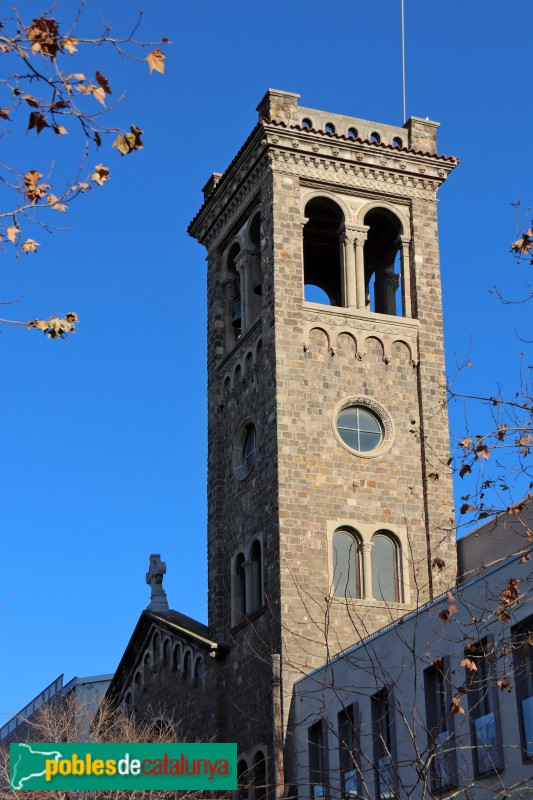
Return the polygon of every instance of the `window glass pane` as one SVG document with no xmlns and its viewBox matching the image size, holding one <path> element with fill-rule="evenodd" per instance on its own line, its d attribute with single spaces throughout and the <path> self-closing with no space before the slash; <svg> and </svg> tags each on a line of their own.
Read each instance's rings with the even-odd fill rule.
<svg viewBox="0 0 533 800">
<path fill-rule="evenodd" d="M 336 533 L 333 540 L 334 595 L 339 596 L 353 598 L 358 597 L 357 555 L 357 543 L 354 537 L 350 533 L 343 531 Z"/>
<path fill-rule="evenodd" d="M 364 431 L 361 431 L 359 435 L 360 442 L 359 449 L 362 451 L 366 452 L 376 448 L 380 442 L 381 436 L 377 434 Z"/>
<path fill-rule="evenodd" d="M 392 540 L 387 536 L 380 534 L 376 534 L 372 540 L 373 544 L 371 556 L 372 570 L 372 588 L 374 598 L 385 601 L 398 602 L 398 593 L 396 569 L 396 548 Z"/>
<path fill-rule="evenodd" d="M 252 427 L 249 431 L 246 437 L 244 446 L 243 451 L 243 457 L 245 469 L 248 471 L 250 470 L 253 464 L 255 458 L 256 442 L 256 436 L 255 427 Z"/>
<path fill-rule="evenodd" d="M 354 430 L 358 427 L 357 422 L 357 407 L 348 407 L 341 412 L 338 417 L 338 427 L 349 428 Z"/>
<path fill-rule="evenodd" d="M 344 429 L 339 429 L 339 434 L 344 442 L 351 448 L 355 450 L 359 450 L 358 433 L 355 431 Z"/>
<path fill-rule="evenodd" d="M 381 428 L 377 419 L 373 414 L 363 408 L 358 408 L 359 425 L 360 429 L 366 431 L 374 432 L 381 435 Z"/>
</svg>

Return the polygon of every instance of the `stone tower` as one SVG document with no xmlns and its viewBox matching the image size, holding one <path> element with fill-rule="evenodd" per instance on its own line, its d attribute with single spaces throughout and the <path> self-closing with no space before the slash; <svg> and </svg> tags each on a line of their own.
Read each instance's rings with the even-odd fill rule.
<svg viewBox="0 0 533 800">
<path fill-rule="evenodd" d="M 258 106 L 259 121 L 224 174 L 214 173 L 204 188 L 205 201 L 188 230 L 208 251 L 208 486 L 209 630 L 212 638 L 229 646 L 225 661 L 226 739 L 239 741 L 240 770 L 259 770 L 257 753 L 267 761 L 265 781 L 281 796 L 283 781 L 290 782 L 290 715 L 292 682 L 331 655 L 429 599 L 455 576 L 448 424 L 444 399 L 444 356 L 436 204 L 436 191 L 458 161 L 436 153 L 437 123 L 413 117 L 400 128 L 298 106 L 298 94 L 269 90 Z"/>
</svg>

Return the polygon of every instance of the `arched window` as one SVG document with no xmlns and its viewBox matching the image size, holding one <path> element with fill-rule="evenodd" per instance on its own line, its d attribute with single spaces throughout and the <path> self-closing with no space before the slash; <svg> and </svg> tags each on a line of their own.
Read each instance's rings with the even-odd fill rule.
<svg viewBox="0 0 533 800">
<path fill-rule="evenodd" d="M 162 661 L 164 666 L 168 667 L 170 662 L 170 656 L 171 644 L 170 639 L 166 638 L 163 644 L 163 654 Z"/>
<path fill-rule="evenodd" d="M 328 198 L 318 197 L 310 200 L 305 207 L 305 216 L 308 220 L 303 229 L 304 287 L 304 296 L 305 300 L 338 306 L 343 306 L 343 288 L 341 238 L 344 216 L 339 206 Z M 321 299 L 316 299 L 316 290 L 322 291 Z"/>
<path fill-rule="evenodd" d="M 377 531 L 372 538 L 371 565 L 372 569 L 372 594 L 375 599 L 390 602 L 401 602 L 400 561 L 401 556 L 399 547 L 395 538 L 388 531 Z"/>
<path fill-rule="evenodd" d="M 153 637 L 153 644 L 152 648 L 153 656 L 153 661 L 154 669 L 159 662 L 160 652 L 160 636 L 158 632 L 156 632 Z"/>
<path fill-rule="evenodd" d="M 251 585 L 249 593 L 252 606 L 250 611 L 257 611 L 262 607 L 263 603 L 262 578 L 262 558 L 261 543 L 257 540 L 253 542 L 250 555 L 250 559 L 252 566 L 250 573 Z"/>
<path fill-rule="evenodd" d="M 126 713 L 128 716 L 132 713 L 133 709 L 133 699 L 132 692 L 128 691 L 125 696 L 125 709 Z"/>
<path fill-rule="evenodd" d="M 352 139 L 356 139 L 358 137 L 358 133 L 357 129 L 353 128 L 349 128 L 348 131 L 348 137 Z"/>
<path fill-rule="evenodd" d="M 245 558 L 243 554 L 239 553 L 235 560 L 233 569 L 232 580 L 232 594 L 233 598 L 232 611 L 232 621 L 234 625 L 239 624 L 247 612 L 246 605 L 246 577 L 244 565 L 245 563 Z"/>
<path fill-rule="evenodd" d="M 402 148 L 403 146 L 402 139 L 399 137 L 394 137 L 392 143 L 394 147 Z"/>
<path fill-rule="evenodd" d="M 146 653 L 143 664 L 144 664 L 144 686 L 148 686 L 150 682 L 151 678 L 151 657 L 149 653 Z"/>
<path fill-rule="evenodd" d="M 355 598 L 360 598 L 362 594 L 361 576 L 362 572 L 361 565 L 360 543 L 356 534 L 348 529 L 339 529 L 333 535 L 333 594 L 338 597 Z"/>
<path fill-rule="evenodd" d="M 335 133 L 335 127 L 331 122 L 327 122 L 324 128 L 324 129 L 326 133 L 333 134 Z"/>
<path fill-rule="evenodd" d="M 203 660 L 201 656 L 198 656 L 195 661 L 194 667 L 193 682 L 195 686 L 201 685 L 203 678 Z"/>
<path fill-rule="evenodd" d="M 312 121 L 308 118 L 304 118 L 301 123 L 301 127 L 305 129 L 310 130 L 312 127 Z"/>
<path fill-rule="evenodd" d="M 254 756 L 253 777 L 255 792 L 254 800 L 265 800 L 266 796 L 266 770 L 265 757 L 262 751 L 258 751 Z"/>
<path fill-rule="evenodd" d="M 135 701 L 138 702 L 142 691 L 142 681 L 140 672 L 137 672 L 134 677 L 134 693 Z"/>
<path fill-rule="evenodd" d="M 181 668 L 181 646 L 178 644 L 176 644 L 173 651 L 172 670 L 179 673 Z"/>
<path fill-rule="evenodd" d="M 187 650 L 184 657 L 183 672 L 183 676 L 184 680 L 190 680 L 192 677 L 192 655 L 190 650 Z"/>
<path fill-rule="evenodd" d="M 400 284 L 401 275 L 400 256 L 400 236 L 402 232 L 402 227 L 398 218 L 391 212 L 386 209 L 377 208 L 370 211 L 366 214 L 364 222 L 369 228 L 367 238 L 364 247 L 365 287 L 367 307 L 370 311 L 391 315 L 398 315 L 403 314 L 403 309 L 399 312 L 397 292 Z"/>
<path fill-rule="evenodd" d="M 249 784 L 248 767 L 245 760 L 241 759 L 237 765 L 238 798 L 238 800 L 249 800 Z"/>
</svg>

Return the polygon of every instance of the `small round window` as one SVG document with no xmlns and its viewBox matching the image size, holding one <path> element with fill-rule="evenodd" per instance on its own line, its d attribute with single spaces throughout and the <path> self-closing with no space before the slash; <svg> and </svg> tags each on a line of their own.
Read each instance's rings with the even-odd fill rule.
<svg viewBox="0 0 533 800">
<path fill-rule="evenodd" d="M 362 452 L 368 452 L 377 448 L 381 443 L 383 439 L 383 431 L 381 423 L 375 414 L 365 407 L 359 406 L 349 406 L 340 413 L 337 419 L 337 428 L 340 436 L 347 446 L 352 449 Z"/>
<path fill-rule="evenodd" d="M 242 480 L 247 477 L 251 470 L 255 461 L 257 448 L 257 435 L 256 428 L 253 422 L 248 419 L 243 422 L 239 428 L 234 441 L 232 453 L 232 465 L 234 473 L 238 480 Z"/>
<path fill-rule="evenodd" d="M 371 397 L 350 397 L 337 406 L 333 422 L 333 430 L 340 444 L 351 453 L 363 457 L 376 457 L 387 451 L 392 444 L 394 431 L 391 417 L 385 408 Z"/>
</svg>

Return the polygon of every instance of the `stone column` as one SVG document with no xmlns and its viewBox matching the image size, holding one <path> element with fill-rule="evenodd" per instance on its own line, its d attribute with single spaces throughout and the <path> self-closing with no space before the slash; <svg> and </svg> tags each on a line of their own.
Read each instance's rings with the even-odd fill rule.
<svg viewBox="0 0 533 800">
<path fill-rule="evenodd" d="M 402 279 L 402 292 L 403 314 L 406 318 L 410 318 L 412 315 L 411 292 L 410 267 L 409 251 L 410 241 L 406 236 L 400 236 L 401 257 Z"/>
<path fill-rule="evenodd" d="M 357 309 L 365 309 L 367 304 L 366 301 L 365 276 L 364 257 L 364 246 L 367 236 L 368 226 L 357 230 L 355 238 L 355 264 Z"/>
<path fill-rule="evenodd" d="M 341 235 L 341 239 L 344 249 L 344 288 L 345 294 L 344 301 L 346 308 L 353 309 L 357 308 L 356 287 L 356 265 L 354 245 L 354 237 L 355 233 L 353 229 L 345 227 Z"/>
<path fill-rule="evenodd" d="M 371 555 L 373 543 L 361 543 L 361 548 L 363 559 L 363 599 L 368 600 L 373 600 L 372 589 L 372 576 Z"/>
<path fill-rule="evenodd" d="M 233 313 L 238 297 L 238 293 L 236 283 L 236 277 L 227 276 L 222 283 L 224 293 L 225 315 L 224 314 L 225 330 L 226 348 L 230 349 L 235 342 L 235 337 L 232 322 Z"/>
</svg>

